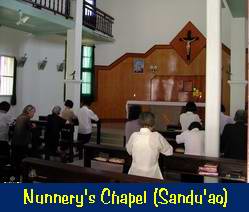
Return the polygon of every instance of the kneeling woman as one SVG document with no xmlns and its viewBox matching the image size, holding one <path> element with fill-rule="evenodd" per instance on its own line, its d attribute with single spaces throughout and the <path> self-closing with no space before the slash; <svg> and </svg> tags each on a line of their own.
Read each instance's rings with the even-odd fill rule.
<svg viewBox="0 0 249 212">
<path fill-rule="evenodd" d="M 142 112 L 139 117 L 139 122 L 142 127 L 139 132 L 134 132 L 131 136 L 126 146 L 127 151 L 132 157 L 132 164 L 129 171 L 129 174 L 147 177 L 154 178 L 163 179 L 162 174 L 160 170 L 158 162 L 159 154 L 161 153 L 165 155 L 173 155 L 173 148 L 162 135 L 157 132 L 152 132 L 155 122 L 155 117 L 153 113 L 147 112 Z"/>
</svg>

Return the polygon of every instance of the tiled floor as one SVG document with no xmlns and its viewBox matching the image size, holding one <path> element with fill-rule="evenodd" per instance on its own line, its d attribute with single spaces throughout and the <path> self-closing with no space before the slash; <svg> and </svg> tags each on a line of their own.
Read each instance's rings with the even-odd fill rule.
<svg viewBox="0 0 249 212">
<path fill-rule="evenodd" d="M 125 123 L 121 123 L 119 122 L 115 123 L 111 122 L 113 123 L 102 123 L 101 132 L 104 132 L 114 134 L 118 134 L 123 136 L 124 134 Z"/>
<path fill-rule="evenodd" d="M 124 130 L 125 124 L 123 123 L 118 122 L 116 123 L 102 123 L 101 130 L 101 144 L 108 145 L 119 146 L 123 146 L 124 136 Z M 94 129 L 92 140 L 92 142 L 96 142 L 96 133 L 95 135 L 96 129 Z"/>
</svg>

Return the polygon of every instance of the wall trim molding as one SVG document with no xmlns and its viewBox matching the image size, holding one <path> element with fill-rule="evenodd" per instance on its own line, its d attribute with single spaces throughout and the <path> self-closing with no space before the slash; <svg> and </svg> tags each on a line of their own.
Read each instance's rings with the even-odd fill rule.
<svg viewBox="0 0 249 212">
<path fill-rule="evenodd" d="M 149 56 L 151 54 L 156 50 L 161 49 L 174 49 L 171 45 L 167 44 L 169 45 L 157 44 L 159 45 L 155 45 L 146 52 L 144 53 L 126 53 L 124 54 L 109 65 L 95 65 L 95 71 L 104 70 L 110 70 L 114 68 L 114 67 L 118 65 L 129 57 L 134 58 L 145 58 Z M 231 54 L 231 50 L 226 46 L 223 43 L 222 45 L 222 50 L 228 54 L 229 55 Z M 205 46 L 204 48 L 206 48 Z"/>
<path fill-rule="evenodd" d="M 161 49 L 173 49 L 171 45 L 154 45 L 153 47 L 149 49 L 146 53 L 126 53 L 117 59 L 112 63 L 109 65 L 104 66 L 102 65 L 95 65 L 95 70 L 109 70 L 113 68 L 125 60 L 129 57 L 136 58 L 134 57 L 144 58 L 148 57 L 151 54 L 156 50 Z"/>
<path fill-rule="evenodd" d="M 222 50 L 228 54 L 230 56 L 231 55 L 231 51 L 230 48 L 229 48 L 224 44 L 222 42 Z"/>
</svg>

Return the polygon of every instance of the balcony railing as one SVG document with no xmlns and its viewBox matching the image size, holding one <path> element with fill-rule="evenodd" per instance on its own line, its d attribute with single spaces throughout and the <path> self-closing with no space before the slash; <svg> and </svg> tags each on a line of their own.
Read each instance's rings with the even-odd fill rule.
<svg viewBox="0 0 249 212">
<path fill-rule="evenodd" d="M 72 18 L 70 15 L 70 0 L 21 0 L 28 3 L 29 3 L 33 5 L 33 7 L 40 9 L 45 9 L 50 11 L 54 13 L 54 14 L 58 14 L 63 16 L 67 18 Z"/>
<path fill-rule="evenodd" d="M 104 12 L 92 5 L 84 1 L 83 10 L 83 24 L 88 27 L 92 29 L 97 30 L 109 36 L 113 37 L 112 32 L 112 25 L 114 22 L 114 18 L 110 16 Z"/>
<path fill-rule="evenodd" d="M 83 8 L 83 24 L 88 27 L 92 29 L 97 30 L 109 36 L 113 37 L 112 32 L 112 25 L 114 22 L 114 18 L 104 12 L 96 7 L 84 1 Z M 26 3 L 32 4 L 33 7 L 40 9 L 45 9 L 57 14 L 61 15 L 67 18 L 72 18 L 70 14 L 70 0 L 21 0 L 24 2 L 28 2 Z"/>
</svg>

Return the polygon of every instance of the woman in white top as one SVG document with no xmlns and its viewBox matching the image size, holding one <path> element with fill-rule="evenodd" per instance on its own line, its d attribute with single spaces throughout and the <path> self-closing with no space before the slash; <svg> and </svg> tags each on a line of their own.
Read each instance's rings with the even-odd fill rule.
<svg viewBox="0 0 249 212">
<path fill-rule="evenodd" d="M 13 121 L 14 119 L 8 112 L 10 108 L 10 104 L 8 102 L 4 101 L 0 103 L 0 142 L 3 141 L 7 141 L 9 140 L 8 135 L 9 130 L 9 126 Z"/>
<path fill-rule="evenodd" d="M 199 122 L 194 122 L 192 123 L 191 123 L 188 129 L 179 135 L 176 136 L 176 142 L 179 144 L 184 142 L 185 150 L 184 154 L 195 155 L 204 155 L 204 143 L 205 131 L 201 129 L 203 128 Z"/>
<path fill-rule="evenodd" d="M 180 117 L 180 123 L 182 128 L 182 132 L 183 131 L 187 130 L 191 123 L 194 122 L 200 122 L 201 124 L 201 121 L 198 114 L 195 114 L 195 113 L 197 110 L 197 108 L 194 102 L 190 101 L 186 104 L 185 110 L 186 112 L 181 114 Z"/>
<path fill-rule="evenodd" d="M 132 164 L 128 173 L 134 175 L 155 178 L 159 179 L 163 179 L 162 174 L 160 170 L 158 162 L 159 154 L 161 153 L 165 155 L 173 155 L 173 148 L 162 135 L 157 132 L 152 132 L 153 127 L 155 123 L 155 118 L 153 114 L 149 112 L 144 112 L 139 115 L 139 120 L 141 127 L 140 132 L 134 132 L 131 136 L 126 146 L 127 151 L 132 157 Z"/>
<path fill-rule="evenodd" d="M 87 107 L 90 107 L 91 103 L 90 101 L 82 101 L 81 103 L 81 107 L 77 114 L 78 116 L 79 125 L 78 132 L 78 143 L 79 157 L 80 161 L 83 157 L 83 146 L 84 144 L 89 142 L 91 138 L 92 132 L 92 125 L 91 121 L 93 120 L 95 121 L 99 121 L 99 119 L 97 115 L 90 109 Z"/>
</svg>

